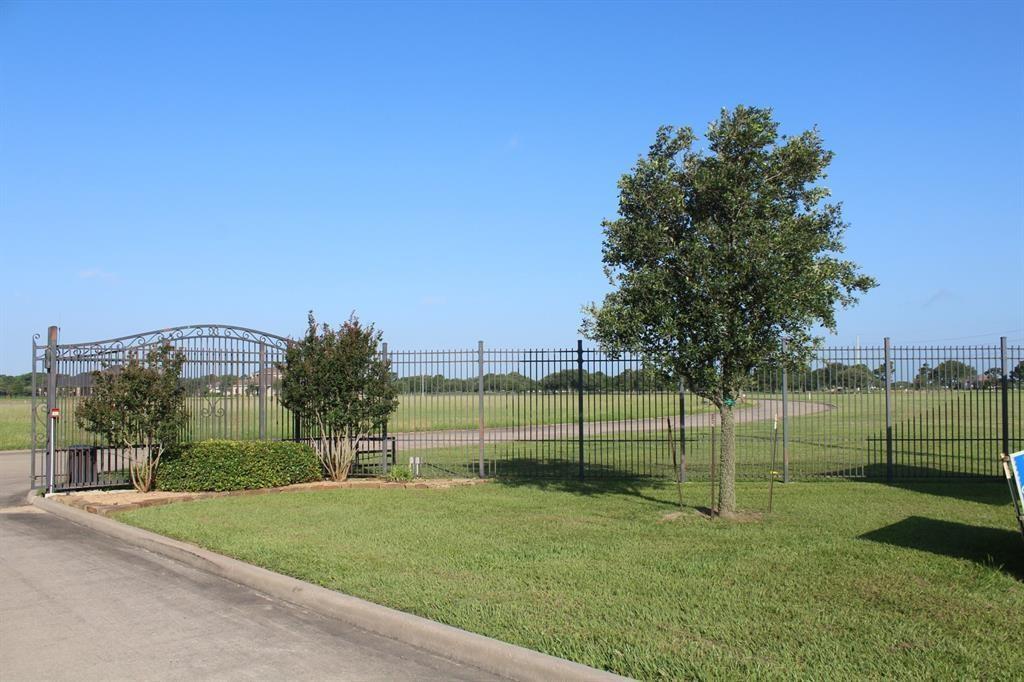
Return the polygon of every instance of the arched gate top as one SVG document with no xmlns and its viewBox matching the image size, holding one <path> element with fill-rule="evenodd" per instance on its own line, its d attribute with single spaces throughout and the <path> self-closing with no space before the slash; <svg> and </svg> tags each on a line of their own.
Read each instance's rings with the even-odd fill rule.
<svg viewBox="0 0 1024 682">
<path fill-rule="evenodd" d="M 267 332 L 239 326 L 215 324 L 199 324 L 173 327 L 103 340 L 70 344 L 62 343 L 57 346 L 58 355 L 73 355 L 86 351 L 122 351 L 147 347 L 164 343 L 194 339 L 221 339 L 241 341 L 264 345 L 270 348 L 285 349 L 291 342 L 288 338 Z"/>
</svg>

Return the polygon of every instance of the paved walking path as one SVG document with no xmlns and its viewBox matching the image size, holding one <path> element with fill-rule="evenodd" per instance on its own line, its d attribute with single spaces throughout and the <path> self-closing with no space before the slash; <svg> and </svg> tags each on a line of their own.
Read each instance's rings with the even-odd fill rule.
<svg viewBox="0 0 1024 682">
<path fill-rule="evenodd" d="M 166 680 L 197 679 L 240 680 L 295 679 L 384 680 L 491 680 L 493 676 L 267 597 L 255 591 L 124 543 L 25 505 L 29 466 L 28 455 L 0 453 L 0 680 Z"/>
<path fill-rule="evenodd" d="M 484 442 L 562 440 L 571 440 L 579 436 L 579 423 L 571 423 L 524 425 L 488 428 L 484 429 Z M 460 444 L 470 444 L 478 442 L 480 433 L 478 429 L 396 433 L 392 434 L 396 439 L 399 452 L 422 449 L 445 448 Z M 584 437 L 620 434 L 640 434 L 660 431 L 666 429 L 666 417 L 608 421 L 589 421 L 584 423 Z M 782 400 L 764 399 L 751 406 L 738 408 L 734 412 L 736 424 L 770 420 L 782 414 Z M 831 404 L 788 400 L 788 416 L 804 416 L 828 411 L 835 408 Z M 708 427 L 718 423 L 718 412 L 703 412 L 686 416 L 686 428 Z M 678 416 L 667 417 L 671 420 L 673 429 L 680 429 L 680 420 Z"/>
</svg>

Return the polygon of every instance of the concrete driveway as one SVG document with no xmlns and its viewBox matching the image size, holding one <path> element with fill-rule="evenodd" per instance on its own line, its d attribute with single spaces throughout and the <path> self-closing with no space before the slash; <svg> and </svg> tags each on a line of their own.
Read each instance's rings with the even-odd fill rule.
<svg viewBox="0 0 1024 682">
<path fill-rule="evenodd" d="M 316 679 L 363 680 L 491 680 L 495 676 L 320 616 L 217 577 L 123 543 L 26 505 L 29 459 L 26 453 L 0 453 L 0 680 L 24 680 Z"/>
</svg>

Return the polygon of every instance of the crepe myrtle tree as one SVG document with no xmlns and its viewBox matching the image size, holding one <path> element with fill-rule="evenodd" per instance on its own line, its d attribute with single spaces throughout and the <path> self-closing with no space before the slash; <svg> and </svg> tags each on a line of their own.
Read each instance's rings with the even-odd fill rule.
<svg viewBox="0 0 1024 682">
<path fill-rule="evenodd" d="M 694 148 L 697 139 L 690 128 L 660 127 L 648 152 L 620 179 L 618 219 L 604 221 L 603 263 L 613 289 L 600 304 L 586 306 L 582 333 L 606 347 L 632 349 L 718 407 L 721 429 L 719 511 L 724 515 L 734 514 L 736 457 L 733 406 L 759 364 L 776 363 L 798 368 L 818 340 L 811 335 L 815 324 L 834 331 L 836 307 L 856 303 L 856 294 L 876 286 L 873 279 L 858 272 L 857 264 L 841 258 L 845 228 L 839 204 L 827 202 L 829 191 L 819 184 L 832 157 L 815 128 L 794 137 L 781 136 L 771 109 L 740 106 L 708 125 L 706 149 Z"/>
<path fill-rule="evenodd" d="M 153 489 L 162 455 L 176 443 L 189 418 L 185 402 L 185 389 L 180 380 L 185 353 L 169 344 L 163 344 L 149 351 L 142 362 L 136 352 L 130 355 L 126 364 L 119 366 L 109 366 L 93 373 L 93 383 L 89 394 L 76 409 L 76 421 L 80 428 L 103 436 L 113 448 L 126 448 L 142 445 L 144 450 L 141 456 L 137 453 L 129 459 L 129 475 L 135 490 L 147 492 Z"/>
<path fill-rule="evenodd" d="M 383 335 L 372 326 L 364 326 L 354 314 L 336 330 L 327 324 L 318 325 L 312 310 L 308 318 L 308 328 L 305 337 L 289 345 L 281 371 L 281 404 L 299 415 L 306 427 L 312 430 L 313 443 L 327 475 L 331 480 L 346 480 L 360 442 L 383 425 L 398 406 L 397 390 L 389 361 L 378 350 Z"/>
</svg>

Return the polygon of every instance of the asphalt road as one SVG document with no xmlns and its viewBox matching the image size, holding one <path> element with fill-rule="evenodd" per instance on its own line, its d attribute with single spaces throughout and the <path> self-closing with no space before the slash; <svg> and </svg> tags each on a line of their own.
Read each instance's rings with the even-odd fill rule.
<svg viewBox="0 0 1024 682">
<path fill-rule="evenodd" d="M 270 598 L 248 588 L 122 543 L 24 504 L 28 486 L 28 454 L 0 454 L 0 680 L 160 680 L 201 679 L 234 680 L 327 679 L 350 680 L 490 680 L 494 676 Z"/>
</svg>

